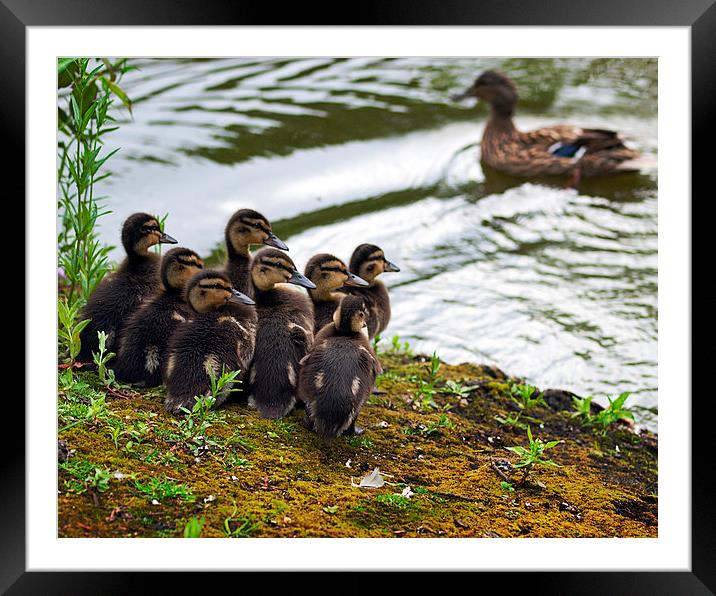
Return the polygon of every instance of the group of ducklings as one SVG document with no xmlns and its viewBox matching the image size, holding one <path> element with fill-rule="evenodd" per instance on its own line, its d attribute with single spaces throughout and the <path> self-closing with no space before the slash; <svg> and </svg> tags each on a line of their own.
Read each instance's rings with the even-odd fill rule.
<svg viewBox="0 0 716 596">
<path fill-rule="evenodd" d="M 160 243 L 177 244 L 176 240 L 162 231 L 158 219 L 142 212 L 131 215 L 122 226 L 122 243 L 127 255 L 116 271 L 105 278 L 88 300 L 81 318 L 91 320 L 81 333 L 82 348 L 78 361 L 92 362 L 92 353 L 98 351 L 98 331 L 107 333 L 106 349 L 117 353 L 111 366 L 118 381 L 151 387 L 166 385 L 165 408 L 172 413 L 195 406 L 195 397 L 211 392 L 211 377 L 219 378 L 223 372 L 239 371 L 240 391 L 264 418 L 282 418 L 295 407 L 305 406 L 305 425 L 324 438 L 361 432 L 355 422 L 382 369 L 369 340 L 385 329 L 390 319 L 390 299 L 385 285 L 377 278 L 382 272 L 400 271 L 375 244 L 362 244 L 354 250 L 348 266 L 332 254 L 317 254 L 309 260 L 302 275 L 286 252 L 289 247 L 274 234 L 267 218 L 252 209 L 240 209 L 230 219 L 224 232 L 228 258 L 222 270 L 206 268 L 198 253 L 186 248 L 174 248 L 161 257 L 149 248 Z M 219 407 L 231 394 L 227 386 L 214 403 Z M 252 255 L 249 248 L 259 243 L 267 246 Z M 292 286 L 307 288 L 307 293 Z"/>
</svg>

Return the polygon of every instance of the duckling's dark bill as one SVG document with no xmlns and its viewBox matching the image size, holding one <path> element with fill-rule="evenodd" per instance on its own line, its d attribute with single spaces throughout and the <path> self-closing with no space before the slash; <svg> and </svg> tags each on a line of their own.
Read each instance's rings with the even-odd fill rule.
<svg viewBox="0 0 716 596">
<path fill-rule="evenodd" d="M 159 243 L 177 244 L 178 242 L 177 240 L 165 233 L 162 233 L 159 240 Z"/>
<path fill-rule="evenodd" d="M 232 293 L 230 297 L 228 302 L 234 304 L 255 305 L 255 301 L 246 295 L 234 289 L 231 290 Z"/>
<path fill-rule="evenodd" d="M 345 286 L 361 287 L 365 287 L 369 285 L 368 282 L 354 274 L 349 274 L 348 279 L 344 283 Z"/>
<path fill-rule="evenodd" d="M 315 289 L 317 286 L 310 280 L 298 271 L 294 271 L 291 277 L 287 280 L 289 284 L 290 283 L 304 287 L 308 289 Z"/>
<path fill-rule="evenodd" d="M 274 234 L 272 233 L 264 240 L 264 244 L 281 250 L 288 251 L 289 249 L 287 245 Z"/>
<path fill-rule="evenodd" d="M 398 272 L 401 270 L 398 266 L 391 262 L 387 260 L 385 260 L 384 271 L 387 272 Z"/>
</svg>

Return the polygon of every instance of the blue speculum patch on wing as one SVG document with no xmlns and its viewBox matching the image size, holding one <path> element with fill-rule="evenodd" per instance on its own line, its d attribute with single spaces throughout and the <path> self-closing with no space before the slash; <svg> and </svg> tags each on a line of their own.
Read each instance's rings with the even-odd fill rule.
<svg viewBox="0 0 716 596">
<path fill-rule="evenodd" d="M 550 146 L 548 150 L 551 154 L 557 156 L 562 157 L 579 159 L 583 155 L 586 150 L 586 147 L 575 144 L 569 144 L 558 142 Z"/>
</svg>

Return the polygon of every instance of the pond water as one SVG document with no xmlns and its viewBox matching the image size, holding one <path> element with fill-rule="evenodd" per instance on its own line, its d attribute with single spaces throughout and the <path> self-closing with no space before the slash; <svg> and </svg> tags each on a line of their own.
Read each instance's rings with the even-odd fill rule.
<svg viewBox="0 0 716 596">
<path fill-rule="evenodd" d="M 565 388 L 605 403 L 606 396 L 632 390 L 631 404 L 640 406 L 641 420 L 654 429 L 657 398 L 657 171 L 583 182 L 576 191 L 559 182 L 522 181 L 484 170 L 479 163 L 479 144 L 487 112 L 485 106 L 451 104 L 449 95 L 466 87 L 485 68 L 499 68 L 514 78 L 521 96 L 515 123 L 522 130 L 564 122 L 617 129 L 646 155 L 657 157 L 657 69 L 655 60 L 454 58 L 234 58 L 134 60 L 140 70 L 127 74 L 122 85 L 134 102 L 133 119 L 121 114 L 122 126 L 106 138 L 107 146 L 123 148 L 110 162 L 114 175 L 103 190 L 113 213 L 102 220 L 101 240 L 116 245 L 121 222 L 135 210 L 168 215 L 166 229 L 183 244 L 207 256 L 220 247 L 227 218 L 239 207 L 255 208 L 270 218 L 300 269 L 315 252 L 331 252 L 347 261 L 355 245 L 368 241 L 380 246 L 402 272 L 382 276 L 392 293 L 393 316 L 386 334 L 410 341 L 416 351 L 436 352 L 448 362 L 474 361 L 492 363 L 539 386 Z"/>
</svg>

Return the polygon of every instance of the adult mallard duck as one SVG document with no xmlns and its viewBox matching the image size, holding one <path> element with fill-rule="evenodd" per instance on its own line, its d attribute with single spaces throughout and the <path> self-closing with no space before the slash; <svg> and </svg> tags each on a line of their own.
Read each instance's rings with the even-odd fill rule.
<svg viewBox="0 0 716 596">
<path fill-rule="evenodd" d="M 518 99 L 517 91 L 513 82 L 504 74 L 494 71 L 486 71 L 463 93 L 451 97 L 455 102 L 471 97 L 481 98 L 491 105 L 491 114 L 485 128 L 481 142 L 481 160 L 495 169 L 517 177 L 530 178 L 545 176 L 571 176 L 574 183 L 578 182 L 581 176 L 595 176 L 638 171 L 644 164 L 636 161 L 640 153 L 625 146 L 617 132 L 603 129 L 590 129 L 567 125 L 556 125 L 527 132 L 519 131 L 512 121 Z"/>
</svg>

